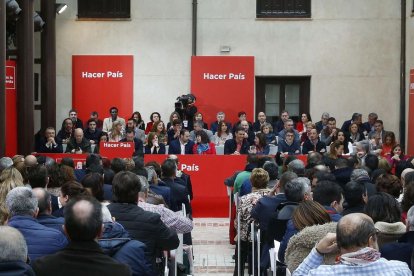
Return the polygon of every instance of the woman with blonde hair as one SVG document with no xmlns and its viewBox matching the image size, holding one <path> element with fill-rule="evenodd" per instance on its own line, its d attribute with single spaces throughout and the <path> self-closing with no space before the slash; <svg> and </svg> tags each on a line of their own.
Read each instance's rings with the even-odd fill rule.
<svg viewBox="0 0 414 276">
<path fill-rule="evenodd" d="M 112 125 L 112 129 L 111 130 L 108 134 L 109 138 L 109 142 L 118 142 L 124 138 L 123 130 L 123 126 L 121 122 L 119 121 L 114 121 Z"/>
<path fill-rule="evenodd" d="M 10 167 L 3 170 L 0 176 L 0 225 L 3 225 L 6 221 L 8 217 L 8 211 L 5 205 L 5 200 L 7 195 L 9 191 L 16 187 L 19 187 L 24 186 L 23 179 L 22 175 L 21 174 L 17 169 L 13 167 Z"/>
</svg>

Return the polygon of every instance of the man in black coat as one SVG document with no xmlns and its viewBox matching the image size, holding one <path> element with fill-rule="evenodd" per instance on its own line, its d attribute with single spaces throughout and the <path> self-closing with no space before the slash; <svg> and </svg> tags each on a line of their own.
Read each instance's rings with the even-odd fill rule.
<svg viewBox="0 0 414 276">
<path fill-rule="evenodd" d="M 101 236 L 103 228 L 102 209 L 101 205 L 95 198 L 81 198 L 70 201 L 65 207 L 65 220 L 64 229 L 71 242 L 68 246 L 55 254 L 38 259 L 33 264 L 33 269 L 37 275 L 96 275 L 131 275 L 130 269 L 127 265 L 119 263 L 104 253 L 96 241 L 97 238 Z"/>
<path fill-rule="evenodd" d="M 63 151 L 62 144 L 57 142 L 55 128 L 51 127 L 46 128 L 46 129 L 43 137 L 41 137 L 36 145 L 36 151 L 42 153 L 62 153 Z"/>
<path fill-rule="evenodd" d="M 190 134 L 188 130 L 186 129 L 181 129 L 179 139 L 173 139 L 171 142 L 169 146 L 168 153 L 171 154 L 193 154 L 193 150 L 194 142 L 189 139 L 190 138 Z M 182 145 L 184 148 L 184 152 L 182 152 Z"/>
<path fill-rule="evenodd" d="M 147 247 L 146 257 L 152 262 L 154 268 L 156 257 L 160 256 L 161 250 L 171 250 L 177 248 L 179 244 L 178 236 L 174 231 L 169 229 L 161 220 L 160 215 L 152 212 L 145 211 L 137 205 L 139 193 L 142 185 L 137 175 L 128 171 L 122 171 L 116 174 L 112 182 L 113 198 L 113 203 L 107 206 L 112 216 L 128 231 L 132 238 L 143 242 Z"/>
</svg>

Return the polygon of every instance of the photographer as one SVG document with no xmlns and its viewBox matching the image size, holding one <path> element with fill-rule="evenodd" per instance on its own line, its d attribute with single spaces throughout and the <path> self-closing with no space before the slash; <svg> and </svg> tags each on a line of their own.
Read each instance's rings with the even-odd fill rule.
<svg viewBox="0 0 414 276">
<path fill-rule="evenodd" d="M 188 95 L 183 95 L 178 97 L 176 102 L 175 105 L 175 111 L 179 113 L 180 117 L 182 118 L 183 126 L 184 128 L 189 130 L 189 131 L 193 130 L 193 124 L 194 116 L 197 111 L 197 107 L 195 105 L 196 98 L 195 96 L 191 94 L 186 94 Z"/>
</svg>

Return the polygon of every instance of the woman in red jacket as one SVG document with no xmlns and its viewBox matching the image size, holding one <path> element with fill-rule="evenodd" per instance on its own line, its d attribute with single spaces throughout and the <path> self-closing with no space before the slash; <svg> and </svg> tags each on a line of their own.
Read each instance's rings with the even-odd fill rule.
<svg viewBox="0 0 414 276">
<path fill-rule="evenodd" d="M 210 142 L 207 133 L 202 130 L 198 131 L 196 131 L 195 135 L 196 139 L 196 143 L 193 147 L 193 153 L 202 155 L 203 154 L 216 154 L 216 151 L 214 143 Z"/>
<path fill-rule="evenodd" d="M 145 130 L 145 134 L 149 134 L 147 133 L 151 132 L 152 128 L 153 128 L 153 124 L 156 123 L 156 122 L 161 120 L 161 116 L 160 113 L 156 112 L 153 112 L 150 116 L 150 122 L 148 122 Z"/>
</svg>

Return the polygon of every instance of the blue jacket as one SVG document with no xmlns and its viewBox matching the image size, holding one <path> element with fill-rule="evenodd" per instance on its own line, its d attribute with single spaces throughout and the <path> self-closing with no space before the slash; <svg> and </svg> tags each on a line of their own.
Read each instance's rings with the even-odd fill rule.
<svg viewBox="0 0 414 276">
<path fill-rule="evenodd" d="M 39 223 L 47 227 L 49 227 L 58 230 L 63 233 L 65 232 L 63 232 L 64 218 L 62 217 L 56 217 L 52 215 L 43 214 L 39 214 L 41 215 L 38 215 L 37 220 Z"/>
<path fill-rule="evenodd" d="M 104 184 L 103 186 L 104 194 L 104 200 L 112 201 L 112 185 L 108 184 Z"/>
<path fill-rule="evenodd" d="M 8 225 L 13 227 L 20 231 L 24 237 L 26 241 L 28 248 L 28 254 L 31 260 L 33 261 L 40 257 L 52 254 L 64 248 L 68 243 L 66 238 L 60 231 L 45 226 L 37 222 L 35 218 L 28 216 L 14 216 L 9 220 Z"/>
<path fill-rule="evenodd" d="M 153 275 L 154 273 L 151 264 L 145 255 L 146 245 L 138 240 L 132 240 L 127 231 L 118 223 L 106 222 L 108 223 L 104 223 L 104 229 L 102 237 L 98 242 L 105 254 L 109 255 L 121 263 L 129 265 L 133 275 Z"/>
<path fill-rule="evenodd" d="M 174 140 L 172 140 L 169 146 L 168 153 L 171 154 L 181 154 L 181 147 L 179 138 Z M 189 140 L 185 146 L 185 154 L 193 154 L 193 150 L 194 142 L 190 140 Z"/>
<path fill-rule="evenodd" d="M 299 141 L 294 140 L 292 144 L 290 145 L 288 145 L 284 139 L 279 139 L 278 144 L 278 152 L 284 152 L 282 153 L 289 152 L 287 153 L 291 155 L 296 154 L 300 154 L 301 152 L 300 144 Z"/>
<path fill-rule="evenodd" d="M 171 189 L 168 187 L 164 186 L 154 185 L 150 184 L 149 189 L 154 193 L 162 196 L 165 202 L 168 206 L 169 208 L 171 205 Z M 162 183 L 161 185 L 163 185 Z"/>
<path fill-rule="evenodd" d="M 9 276 L 35 276 L 35 274 L 31 266 L 21 261 L 10 261 L 6 262 L 0 262 L 0 275 Z"/>
</svg>

